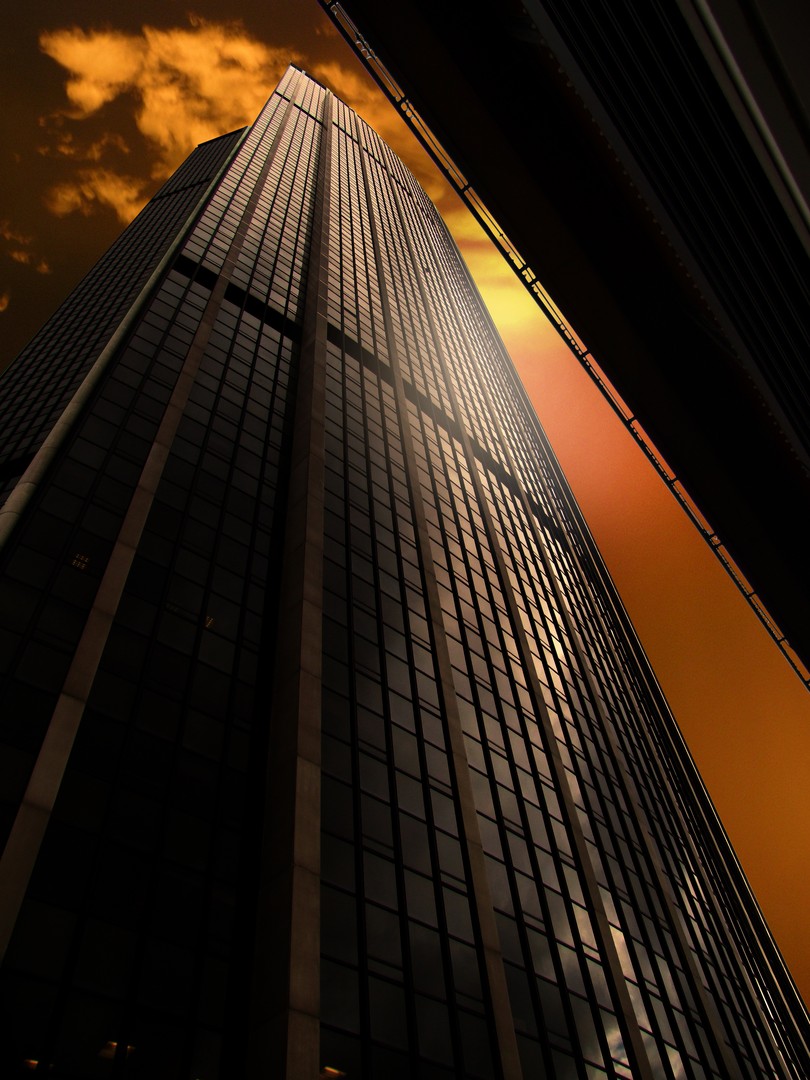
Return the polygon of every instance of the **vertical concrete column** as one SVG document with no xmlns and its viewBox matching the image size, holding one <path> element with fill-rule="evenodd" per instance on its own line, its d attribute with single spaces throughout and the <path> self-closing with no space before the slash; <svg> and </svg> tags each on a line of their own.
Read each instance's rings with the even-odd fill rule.
<svg viewBox="0 0 810 1080">
<path fill-rule="evenodd" d="M 319 1074 L 320 952 L 320 848 L 324 457 L 324 422 L 327 290 L 331 195 L 332 94 L 324 90 L 316 192 L 295 399 L 288 503 L 286 512 L 278 641 L 271 709 L 265 817 L 262 841 L 247 1074 L 253 1080 L 316 1080 Z"/>
</svg>

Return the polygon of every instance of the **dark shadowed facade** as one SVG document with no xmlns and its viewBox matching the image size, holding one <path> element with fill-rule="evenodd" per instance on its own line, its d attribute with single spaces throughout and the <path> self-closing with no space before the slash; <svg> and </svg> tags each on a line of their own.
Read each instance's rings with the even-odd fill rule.
<svg viewBox="0 0 810 1080">
<path fill-rule="evenodd" d="M 807 1017 L 563 477 L 451 238 L 422 190 L 381 139 L 328 91 L 292 67 L 252 128 L 200 147 L 45 328 L 2 383 L 2 409 L 21 413 L 3 465 L 10 490 L 0 521 L 4 854 L 1 868 L 7 1075 L 84 1078 L 505 1078 L 800 1078 L 808 1073 Z"/>
</svg>

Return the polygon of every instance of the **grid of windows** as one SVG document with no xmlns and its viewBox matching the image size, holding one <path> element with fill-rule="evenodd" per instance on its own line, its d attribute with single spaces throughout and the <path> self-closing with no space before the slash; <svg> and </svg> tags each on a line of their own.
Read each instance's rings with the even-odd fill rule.
<svg viewBox="0 0 810 1080">
<path fill-rule="evenodd" d="M 114 1075 L 121 1067 L 140 1076 L 217 1075 L 224 1029 L 234 1035 L 251 965 L 242 935 L 251 918 L 252 869 L 246 846 L 255 833 L 256 796 L 268 732 L 253 719 L 267 704 L 271 668 L 262 667 L 261 651 L 272 650 L 286 464 L 287 405 L 293 381 L 297 304 L 285 276 L 288 299 L 269 314 L 269 284 L 260 275 L 211 304 L 218 279 L 190 257 L 199 254 L 199 227 L 148 303 L 130 339 L 120 350 L 7 552 L 1 609 L 4 626 L 3 740 L 14 768 L 3 791 L 6 831 L 10 828 L 106 565 L 190 351 L 205 343 L 101 657 L 71 758 L 7 954 L 5 988 L 16 1037 L 6 1062 L 15 1075 L 24 1060 L 52 1062 L 62 1075 Z M 278 122 L 240 151 L 230 171 L 243 174 L 246 160 L 262 169 L 289 103 L 277 96 L 265 111 Z M 301 209 L 284 202 L 270 216 L 296 235 L 295 272 L 299 281 L 306 270 L 306 222 Z M 235 203 L 233 186 L 216 205 L 222 221 Z M 206 251 L 221 249 L 215 215 Z"/>
<path fill-rule="evenodd" d="M 34 1067 L 56 1077 L 230 1077 L 250 1059 L 262 937 L 277 913 L 261 910 L 265 875 L 294 879 L 285 854 L 262 848 L 265 815 L 273 817 L 285 681 L 275 662 L 284 633 L 282 566 L 294 546 L 312 544 L 324 574 L 314 599 L 322 644 L 297 658 L 316 676 L 321 820 L 310 934 L 320 949 L 319 971 L 297 973 L 320 989 L 320 1046 L 304 1046 L 294 1076 L 331 1068 L 352 1077 L 479 1078 L 794 1077 L 804 1070 L 754 935 L 734 915 L 724 875 L 663 717 L 647 689 L 554 459 L 451 240 L 425 195 L 384 142 L 324 88 L 292 67 L 245 138 L 107 367 L 0 557 L 0 742 L 11 767 L 0 774 L 4 834 L 13 835 L 78 664 L 90 686 L 3 967 L 13 1037 L 2 1061 L 11 1076 Z M 207 182 L 222 146 L 202 147 L 154 199 L 145 216 Z M 319 536 L 299 535 L 299 451 L 306 432 Z M 287 808 L 274 826 L 305 847 L 303 816 Z M 104 597 L 103 631 L 88 634 Z M 51 399 L 36 420 L 48 429 Z"/>
<path fill-rule="evenodd" d="M 763 1013 L 753 1005 L 725 959 L 736 947 L 721 918 L 710 916 L 711 906 L 695 902 L 703 890 L 714 891 L 700 864 L 710 856 L 699 857 L 686 841 L 686 832 L 672 827 L 687 811 L 668 784 L 660 783 L 667 801 L 649 784 L 649 776 L 669 770 L 659 745 L 651 751 L 647 732 L 655 729 L 656 719 L 643 698 L 633 695 L 631 701 L 619 686 L 623 649 L 616 635 L 610 651 L 591 643 L 605 637 L 593 615 L 594 593 L 585 587 L 568 550 L 573 530 L 557 494 L 552 513 L 564 527 L 538 529 L 526 516 L 532 505 L 510 485 L 490 471 L 488 498 L 491 520 L 501 523 L 499 545 L 513 564 L 508 570 L 517 596 L 523 593 L 522 616 L 555 646 L 541 654 L 538 644 L 532 651 L 536 673 L 555 709 L 569 708 L 574 722 L 564 725 L 578 770 L 577 783 L 593 784 L 583 763 L 582 746 L 590 750 L 595 766 L 604 773 L 606 751 L 618 764 L 618 777 L 631 777 L 630 790 L 652 823 L 665 860 L 666 881 L 653 884 L 675 894 L 677 912 L 670 906 L 665 918 L 686 919 L 686 935 L 680 935 L 692 951 L 726 1026 L 724 1037 L 734 1045 L 748 1075 L 766 1075 L 773 1048 L 763 1034 Z M 640 885 L 651 871 L 632 871 L 629 856 L 639 845 L 639 817 L 625 805 L 610 820 L 626 864 L 614 879 L 623 899 L 616 911 L 629 910 L 626 897 L 631 896 L 635 911 L 648 909 Z M 473 434 L 484 438 L 474 425 L 485 401 L 490 401 L 507 381 L 492 362 L 482 383 L 479 369 L 459 365 L 459 379 L 464 378 L 461 402 L 478 402 L 478 409 L 471 408 Z M 466 279 L 462 278 L 450 311 L 445 302 L 450 290 L 446 286 L 434 294 L 434 303 L 460 339 L 485 322 L 467 297 Z M 535 443 L 535 454 L 526 457 L 525 447 L 532 444 L 524 436 L 521 478 L 540 504 L 556 494 L 550 475 L 537 477 L 538 465 L 548 453 Z M 623 926 L 635 967 L 633 986 L 653 983 L 638 932 L 633 937 L 632 924 Z M 651 1016 L 660 1012 L 660 1001 L 668 997 L 659 983 L 640 1017 L 643 1029 L 652 1032 Z M 609 745 L 597 755 L 593 734 L 604 726 Z M 443 343 L 447 357 L 464 356 L 448 332 Z M 501 460 L 516 460 L 522 444 L 512 439 Z M 516 427 L 509 408 L 501 428 L 508 439 Z M 590 802 L 582 807 L 586 822 L 599 810 Z M 666 1055 L 677 1061 L 671 1037 L 666 1044 Z M 679 1047 L 679 1054 L 689 1053 L 689 1037 Z M 539 534 L 546 543 L 542 552 L 535 538 Z M 571 626 L 576 626 L 577 642 L 570 640 Z M 678 965 L 678 958 L 671 954 L 665 963 Z M 601 799 L 615 801 L 617 796 L 604 792 Z M 661 926 L 650 940 L 658 943 Z M 471 317 L 458 320 L 459 309 Z M 466 338 L 467 348 L 477 344 Z"/>
<path fill-rule="evenodd" d="M 3 417 L 3 436 L 0 445 L 0 504 L 4 501 L 127 311 L 215 176 L 232 155 L 242 133 L 238 131 L 201 145 L 155 196 L 10 367 L 0 383 L 0 412 Z M 94 319 L 86 318 L 91 306 Z"/>
<path fill-rule="evenodd" d="M 324 746 L 323 813 L 322 1034 L 324 1059 L 343 1061 L 362 1075 L 412 1076 L 408 1048 L 421 1075 L 494 1076 L 474 914 L 469 901 L 470 884 L 459 836 L 459 820 L 423 589 L 392 386 L 330 344 L 327 389 L 326 555 L 324 594 Z"/>
<path fill-rule="evenodd" d="M 767 1075 L 775 1050 L 765 1032 L 764 1014 L 742 987 L 748 980 L 733 971 L 726 958 L 738 948 L 720 913 L 722 904 L 704 867 L 711 864 L 711 855 L 688 843 L 689 831 L 672 827 L 690 813 L 676 793 L 662 740 L 650 745 L 659 721 L 643 697 L 632 692 L 624 666 L 630 669 L 620 637 L 613 629 L 609 649 L 603 640 L 612 629 L 593 610 L 599 599 L 577 571 L 575 533 L 546 462 L 550 454 L 514 407 L 492 409 L 492 400 L 514 401 L 513 383 L 497 362 L 503 355 L 499 349 L 480 350 L 481 366 L 459 363 L 477 343 L 472 335 L 487 330 L 485 316 L 471 297 L 466 275 L 445 275 L 437 291 L 429 274 L 423 280 L 440 315 L 437 324 L 451 327 L 443 339 L 444 352 L 462 384 L 461 404 L 473 402 L 464 418 L 476 440 L 485 439 L 491 453 L 491 431 L 482 431 L 479 421 L 487 401 L 509 443 L 499 460 L 519 462 L 521 483 L 529 490 L 520 499 L 513 484 L 490 472 L 488 498 L 491 520 L 503 520 L 506 501 L 517 527 L 499 530 L 500 547 L 511 560 L 524 563 L 507 569 L 517 593 L 535 592 L 534 600 L 522 606 L 533 628 L 550 636 L 556 657 L 546 648 L 543 659 L 538 647 L 533 650 L 535 669 L 553 708 L 570 709 L 577 726 L 569 749 L 580 751 L 574 762 L 582 762 L 581 745 L 593 750 L 595 730 L 604 725 L 609 745 L 605 748 L 619 764 L 619 773 L 654 828 L 668 880 L 653 883 L 676 897 L 665 918 L 686 921 L 686 934 L 674 935 L 687 943 L 710 990 L 713 1010 L 719 1007 L 725 1028 L 722 1038 L 732 1044 L 746 1075 Z M 623 898 L 616 910 L 627 909 L 628 894 L 637 910 L 647 910 L 639 886 L 646 876 L 625 866 L 615 880 Z M 621 855 L 639 847 L 631 835 L 645 819 L 625 806 L 611 828 L 631 828 L 627 842 L 619 839 Z M 644 949 L 636 932 L 633 985 L 651 984 Z M 425 199 L 417 190 L 449 267 L 453 250 Z M 650 1018 L 667 996 L 659 982 L 642 1018 L 644 1030 L 653 1030 Z M 550 528 L 543 512 L 536 523 L 526 520 L 533 504 L 547 507 L 563 528 Z M 425 243 L 430 230 L 412 231 L 415 246 Z M 757 980 L 756 959 L 753 955 L 749 979 Z M 673 1039 L 668 1040 L 665 1053 L 673 1059 Z M 693 836 L 699 846 L 702 834 L 693 824 Z M 604 749 L 595 762 L 604 771 Z M 679 1049 L 689 1054 L 689 1036 Z M 585 806 L 586 822 L 596 807 Z M 522 439 L 512 436 L 522 423 Z M 588 776 L 580 767 L 579 783 Z M 651 786 L 650 775 L 662 778 Z M 660 927 L 650 940 L 659 941 Z M 577 641 L 569 639 L 573 625 Z M 713 905 L 705 898 L 715 892 Z M 665 963 L 678 963 L 672 954 Z M 622 932 L 631 936 L 632 925 Z"/>
</svg>

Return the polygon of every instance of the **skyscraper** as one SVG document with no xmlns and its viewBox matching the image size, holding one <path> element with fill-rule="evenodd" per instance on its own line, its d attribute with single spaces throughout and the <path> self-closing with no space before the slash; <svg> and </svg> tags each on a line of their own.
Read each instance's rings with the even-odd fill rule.
<svg viewBox="0 0 810 1080">
<path fill-rule="evenodd" d="M 98 272 L 65 305 L 5 381 L 9 405 L 60 379 L 59 393 L 32 407 L 6 462 L 8 480 L 26 466 L 3 509 L 2 578 L 4 795 L 9 836 L 1 868 L 8 1069 L 56 1076 L 231 1077 L 802 1077 L 808 1068 L 808 1019 L 544 436 L 451 239 L 423 191 L 383 142 L 329 91 L 292 67 L 252 128 L 201 147 L 135 222 Z"/>
</svg>

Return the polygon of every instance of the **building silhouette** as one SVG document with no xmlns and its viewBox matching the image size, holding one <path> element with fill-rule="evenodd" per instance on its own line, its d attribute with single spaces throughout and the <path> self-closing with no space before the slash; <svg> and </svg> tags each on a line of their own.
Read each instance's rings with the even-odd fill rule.
<svg viewBox="0 0 810 1080">
<path fill-rule="evenodd" d="M 0 868 L 4 963 L 4 1075 L 71 1077 L 505 1078 L 804 1077 L 809 1065 L 807 1016 L 555 459 L 455 246 L 422 189 L 380 138 L 329 91 L 292 66 L 252 128 L 200 146 L 43 330 L 2 382 L 3 408 L 22 417 L 7 428 L 0 578 L 4 827 L 8 837 Z"/>
<path fill-rule="evenodd" d="M 810 685 L 810 568 L 805 554 L 810 547 L 810 336 L 810 85 L 802 46 L 810 30 L 806 11 L 788 0 L 679 0 L 671 4 L 592 0 L 408 0 L 392 6 L 367 0 L 321 0 L 322 5 L 503 252 L 513 269 L 552 319 L 727 568 L 806 685 Z"/>
</svg>

